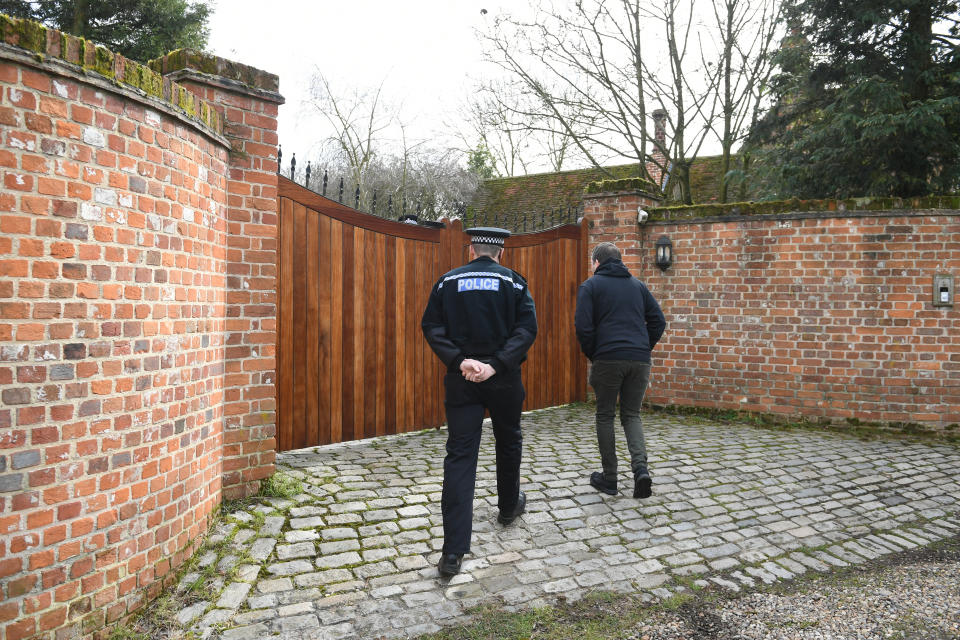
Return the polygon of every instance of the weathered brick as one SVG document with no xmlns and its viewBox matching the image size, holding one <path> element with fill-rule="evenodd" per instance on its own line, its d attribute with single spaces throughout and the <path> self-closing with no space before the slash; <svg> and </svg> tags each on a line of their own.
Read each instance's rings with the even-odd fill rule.
<svg viewBox="0 0 960 640">
<path fill-rule="evenodd" d="M 12 461 L 11 468 L 15 470 L 34 466 L 40 463 L 41 458 L 39 450 L 35 449 L 33 450 L 23 451 L 17 452 L 12 455 Z"/>
<path fill-rule="evenodd" d="M 19 63 L 0 64 L 0 121 L 5 126 L 0 201 L 0 318 L 11 321 L 0 327 L 0 388 L 3 453 L 0 457 L 0 502 L 17 522 L 0 521 L 3 535 L 14 534 L 20 558 L 0 559 L 6 597 L 29 596 L 30 610 L 9 619 L 6 601 L 0 607 L 1 634 L 8 640 L 35 635 L 56 638 L 78 635 L 97 637 L 101 626 L 127 612 L 129 603 L 157 593 L 157 580 L 175 571 L 203 532 L 212 509 L 226 494 L 249 495 L 272 466 L 273 432 L 262 429 L 264 410 L 273 399 L 254 393 L 232 431 L 250 431 L 244 441 L 262 443 L 245 453 L 222 448 L 223 397 L 258 387 L 262 370 L 272 372 L 274 355 L 261 336 L 256 342 L 259 358 L 231 354 L 228 365 L 220 336 L 228 319 L 258 317 L 254 322 L 274 323 L 275 306 L 261 297 L 242 304 L 229 297 L 243 291 L 241 283 L 224 281 L 231 264 L 247 263 L 240 245 L 259 252 L 255 263 L 275 265 L 276 191 L 273 170 L 246 192 L 252 199 L 230 205 L 259 227 L 231 229 L 227 223 L 230 164 L 260 163 L 259 157 L 235 158 L 207 126 L 219 131 L 219 119 L 198 127 L 188 114 L 152 110 L 141 95 L 119 85 L 109 93 L 83 79 L 94 71 L 80 71 L 71 79 Z M 76 64 L 88 52 L 75 37 L 50 36 L 48 54 Z M 142 516 L 149 524 L 132 556 L 120 557 L 127 540 L 113 525 Z M 254 152 L 276 153 L 259 131 L 276 131 L 276 111 L 248 124 Z M 208 95 L 264 113 L 263 96 L 252 97 L 240 87 L 236 96 L 221 87 Z M 261 361 L 225 386 L 224 373 L 248 359 Z M 222 478 L 211 473 L 224 455 L 232 457 Z M 251 279 L 260 292 L 271 287 Z M 255 207 L 270 209 L 266 218 Z"/>
<path fill-rule="evenodd" d="M 19 491 L 23 485 L 23 474 L 8 474 L 6 475 L 0 475 L 0 492 L 8 492 Z"/>
<path fill-rule="evenodd" d="M 22 388 L 13 388 L 3 389 L 2 394 L 2 399 L 4 403 L 9 405 L 18 404 L 28 404 L 31 400 L 30 388 L 20 387 Z"/>
</svg>

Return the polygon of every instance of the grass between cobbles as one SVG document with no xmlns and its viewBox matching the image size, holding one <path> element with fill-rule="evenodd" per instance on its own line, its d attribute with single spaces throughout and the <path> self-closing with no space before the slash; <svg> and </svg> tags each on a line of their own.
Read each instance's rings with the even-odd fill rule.
<svg viewBox="0 0 960 640">
<path fill-rule="evenodd" d="M 192 640 L 196 637 L 193 631 L 186 629 L 176 621 L 176 613 L 210 595 L 205 589 L 218 577 L 222 577 L 225 585 L 236 580 L 241 566 L 245 564 L 260 564 L 250 556 L 247 548 L 238 549 L 230 546 L 234 536 L 244 527 L 258 532 L 265 522 L 265 514 L 257 510 L 246 511 L 250 506 L 262 503 L 265 498 L 288 499 L 303 492 L 302 480 L 280 471 L 264 480 L 257 495 L 242 499 L 223 502 L 217 512 L 211 515 L 207 538 L 194 554 L 177 571 L 174 585 L 180 585 L 184 578 L 192 572 L 199 576 L 183 589 L 175 587 L 166 590 L 157 598 L 128 619 L 112 626 L 109 630 L 109 640 Z M 230 554 L 235 557 L 233 564 L 227 571 L 221 571 L 218 566 L 221 560 Z M 250 522 L 246 522 L 230 517 L 241 509 L 254 519 Z M 200 559 L 211 552 L 216 553 L 216 559 L 204 567 L 199 567 Z M 212 535 L 224 524 L 231 526 L 226 534 L 219 536 Z"/>
<path fill-rule="evenodd" d="M 509 612 L 497 604 L 482 605 L 468 612 L 476 621 L 470 624 L 447 629 L 421 637 L 421 640 L 469 640 L 492 639 L 503 640 L 541 638 L 580 640 L 605 640 L 613 636 L 617 630 L 636 624 L 647 614 L 647 606 L 642 605 L 634 598 L 598 591 L 589 594 L 580 600 L 558 606 L 538 608 L 528 611 Z"/>
<path fill-rule="evenodd" d="M 717 619 L 716 612 L 724 603 L 754 593 L 770 593 L 783 595 L 812 592 L 829 588 L 862 586 L 872 576 L 887 569 L 916 562 L 956 561 L 960 556 L 960 534 L 921 548 L 894 553 L 856 565 L 842 568 L 832 567 L 826 574 L 811 570 L 790 580 L 779 580 L 770 586 L 759 581 L 755 588 L 743 588 L 739 594 L 724 590 L 713 584 L 702 588 L 691 584 L 659 602 L 650 603 L 635 595 L 623 595 L 600 591 L 594 592 L 575 602 L 559 601 L 556 605 L 525 611 L 510 611 L 502 604 L 486 604 L 469 611 L 472 622 L 418 637 L 418 640 L 606 640 L 610 638 L 630 637 L 630 629 L 665 613 L 690 621 L 705 631 L 703 622 Z M 783 619 L 781 628 L 804 628 L 814 624 Z M 708 634 L 696 637 L 712 637 Z"/>
</svg>

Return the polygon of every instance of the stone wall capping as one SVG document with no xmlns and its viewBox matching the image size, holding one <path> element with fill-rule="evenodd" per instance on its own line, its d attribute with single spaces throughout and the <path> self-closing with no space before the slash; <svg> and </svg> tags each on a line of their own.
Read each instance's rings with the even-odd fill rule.
<svg viewBox="0 0 960 640">
<path fill-rule="evenodd" d="M 280 105 L 285 103 L 285 98 L 279 93 L 253 87 L 231 78 L 209 74 L 191 69 L 183 69 L 175 71 L 171 71 L 164 75 L 164 79 L 168 77 L 171 81 L 178 82 L 190 80 L 219 87 L 231 91 L 243 94 Z"/>
<path fill-rule="evenodd" d="M 279 94 L 279 77 L 274 74 L 212 54 L 191 49 L 178 49 L 158 59 L 151 60 L 147 65 L 153 70 L 164 75 L 188 71 L 229 81 L 232 86 L 241 86 L 266 96 L 273 96 L 282 102 L 283 98 Z"/>
<path fill-rule="evenodd" d="M 669 220 L 689 220 L 699 218 L 715 218 L 736 219 L 753 216 L 817 214 L 840 217 L 858 212 L 863 212 L 869 215 L 879 212 L 888 212 L 960 210 L 960 195 L 942 195 L 911 198 L 879 197 L 869 197 L 842 199 L 818 199 L 804 200 L 795 198 L 786 200 L 680 206 L 658 207 L 649 210 L 652 219 Z"/>
</svg>

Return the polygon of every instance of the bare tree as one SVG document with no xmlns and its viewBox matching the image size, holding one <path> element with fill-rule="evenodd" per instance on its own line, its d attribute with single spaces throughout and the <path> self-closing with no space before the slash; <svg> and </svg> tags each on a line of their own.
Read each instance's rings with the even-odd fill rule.
<svg viewBox="0 0 960 640">
<path fill-rule="evenodd" d="M 362 186 L 365 171 L 375 157 L 377 144 L 383 142 L 382 135 L 397 121 L 396 111 L 387 107 L 381 99 L 383 83 L 374 90 L 363 90 L 354 88 L 340 92 L 336 91 L 327 77 L 317 69 L 311 79 L 310 94 L 307 101 L 314 113 L 320 117 L 331 133 L 322 144 L 333 148 L 323 151 L 330 157 L 341 157 L 350 171 L 353 182 Z"/>
<path fill-rule="evenodd" d="M 458 150 L 433 148 L 424 140 L 410 140 L 399 108 L 389 106 L 383 95 L 383 84 L 372 90 L 348 88 L 337 92 L 328 78 L 318 71 L 313 76 L 308 107 L 325 125 L 330 134 L 313 151 L 309 163 L 299 163 L 296 179 L 310 188 L 364 211 L 385 217 L 397 217 L 404 213 L 416 213 L 428 218 L 457 215 L 476 189 L 478 181 L 464 166 L 464 154 Z"/>
<path fill-rule="evenodd" d="M 722 131 L 719 135 L 722 149 L 720 202 L 727 202 L 731 171 L 731 158 L 734 146 L 742 142 L 761 114 L 772 69 L 771 50 L 779 31 L 781 8 L 780 0 L 713 0 L 713 10 L 721 58 L 722 91 L 719 96 L 721 113 Z M 741 168 L 739 172 L 741 198 L 745 195 L 747 171 L 749 167 L 749 156 L 741 157 Z"/>
<path fill-rule="evenodd" d="M 693 204 L 690 181 L 690 167 L 698 155 L 704 143 L 710 136 L 717 111 L 718 99 L 716 90 L 720 75 L 717 66 L 708 62 L 702 40 L 703 34 L 695 29 L 697 0 L 662 0 L 649 9 L 649 15 L 660 24 L 667 49 L 668 65 L 666 71 L 644 64 L 649 86 L 653 91 L 652 98 L 666 115 L 672 137 L 667 144 L 667 150 L 660 150 L 669 161 L 670 178 L 666 190 L 668 194 L 676 193 L 676 199 L 685 204 Z M 689 62 L 691 46 L 699 47 L 699 66 L 694 66 Z"/>
<path fill-rule="evenodd" d="M 646 176 L 646 112 L 640 30 L 640 13 L 637 2 L 606 0 L 586 0 L 570 7 L 534 6 L 530 19 L 507 14 L 497 16 L 482 37 L 486 45 L 488 58 L 520 83 L 529 99 L 524 105 L 542 131 L 568 140 L 589 163 L 600 168 L 611 158 L 636 158 L 639 174 Z M 556 147 L 566 154 L 571 144 Z"/>
<path fill-rule="evenodd" d="M 484 36 L 489 58 L 522 84 L 538 106 L 543 129 L 567 136 L 576 150 L 592 165 L 601 169 L 612 160 L 634 159 L 639 176 L 658 182 L 660 177 L 669 172 L 683 202 L 690 202 L 689 166 L 709 137 L 716 114 L 717 65 L 702 65 L 703 36 L 695 19 L 696 0 L 580 0 L 571 5 L 534 7 L 529 18 L 499 15 Z M 659 144 L 648 123 L 652 105 L 667 112 L 668 136 Z M 691 53 L 696 47 L 702 50 L 698 60 Z M 660 154 L 647 153 L 655 145 Z"/>
<path fill-rule="evenodd" d="M 634 159 L 638 175 L 662 184 L 661 177 L 669 176 L 668 194 L 683 202 L 692 203 L 689 168 L 707 144 L 721 139 L 728 173 L 731 151 L 743 138 L 759 92 L 770 70 L 767 55 L 774 34 L 778 0 L 577 0 L 571 3 L 534 2 L 527 13 L 498 15 L 482 35 L 488 58 L 522 85 L 533 111 L 525 114 L 539 132 L 559 134 L 571 142 L 560 154 L 573 150 L 598 169 L 612 160 Z M 649 121 L 655 111 L 664 113 L 667 132 L 659 141 Z M 514 114 L 520 110 L 508 103 Z"/>
</svg>

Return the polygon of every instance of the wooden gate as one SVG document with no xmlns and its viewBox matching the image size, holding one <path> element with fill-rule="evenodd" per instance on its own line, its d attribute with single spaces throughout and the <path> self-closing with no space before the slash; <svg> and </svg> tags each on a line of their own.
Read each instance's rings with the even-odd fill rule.
<svg viewBox="0 0 960 640">
<path fill-rule="evenodd" d="M 393 222 L 359 212 L 306 189 L 279 176 L 279 259 L 278 284 L 277 443 L 280 451 L 434 427 L 444 424 L 442 366 L 422 336 L 420 321 L 432 285 L 442 273 L 467 261 L 469 239 L 456 220 L 441 229 Z M 573 325 L 576 288 L 587 277 L 586 222 L 532 234 L 514 236 L 507 240 L 503 263 L 526 276 L 537 309 L 539 333 L 523 370 L 527 410 L 585 400 L 586 390 L 586 360 L 578 350 Z"/>
</svg>

